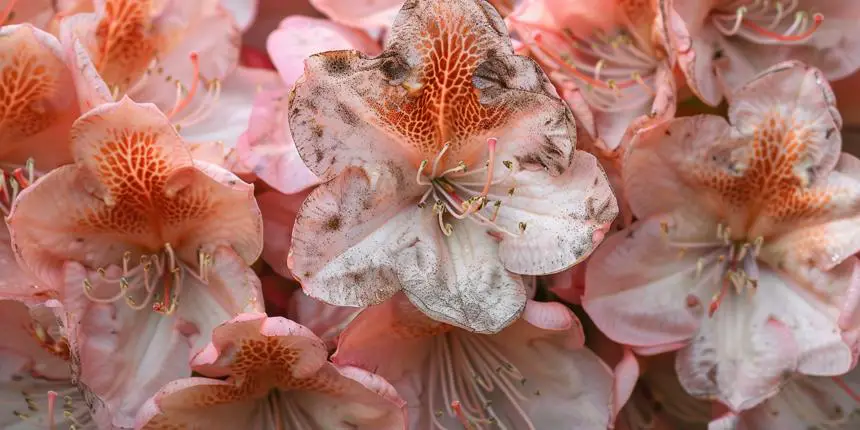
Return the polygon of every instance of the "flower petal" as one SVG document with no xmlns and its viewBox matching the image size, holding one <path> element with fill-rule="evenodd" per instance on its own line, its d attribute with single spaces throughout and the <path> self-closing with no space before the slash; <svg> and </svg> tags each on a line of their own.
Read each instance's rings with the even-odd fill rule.
<svg viewBox="0 0 860 430">
<path fill-rule="evenodd" d="M 282 194 L 276 191 L 270 191 L 257 195 L 257 200 L 263 219 L 263 229 L 266 235 L 263 245 L 263 251 L 261 256 L 272 269 L 281 276 L 290 279 L 294 278 L 287 265 L 287 261 L 290 250 L 292 234 L 297 215 L 308 193 L 289 195 Z"/>
<path fill-rule="evenodd" d="M 403 4 L 403 0 L 369 0 L 358 5 L 342 0 L 310 0 L 310 3 L 317 9 L 333 20 L 340 23 L 355 27 L 377 28 L 379 27 L 386 28 L 391 26 L 398 11 Z"/>
<path fill-rule="evenodd" d="M 365 33 L 350 27 L 344 26 L 332 21 L 296 15 L 292 15 L 284 19 L 276 30 L 269 35 L 267 42 L 267 49 L 284 83 L 288 88 L 293 86 L 302 74 L 304 66 L 304 60 L 314 54 L 328 51 L 354 49 L 369 55 L 377 55 L 381 49 L 378 43 L 372 39 Z"/>
<path fill-rule="evenodd" d="M 508 117 L 508 106 L 484 105 L 475 91 L 472 76 L 483 62 L 493 57 L 510 55 L 512 50 L 504 24 L 495 10 L 486 2 L 458 0 L 443 3 L 433 2 L 406 3 L 391 32 L 387 49 L 378 57 L 368 58 L 354 51 L 338 51 L 314 55 L 307 59 L 304 77 L 297 84 L 290 105 L 290 125 L 299 153 L 309 168 L 323 180 L 329 180 L 350 165 L 362 166 L 380 159 L 380 148 L 386 147 L 384 161 L 419 166 L 422 159 L 433 159 L 447 142 L 451 147 L 447 157 L 472 162 L 486 146 L 486 134 L 502 126 Z"/>
<path fill-rule="evenodd" d="M 759 429 L 803 430 L 825 426 L 847 430 L 860 425 L 860 416 L 857 412 L 860 407 L 857 403 L 856 392 L 860 391 L 859 372 L 855 370 L 841 378 L 842 382 L 837 382 L 831 378 L 809 377 L 799 377 L 787 383 L 781 390 L 779 394 L 761 405 L 740 415 L 740 426 L 728 428 L 732 430 Z"/>
<path fill-rule="evenodd" d="M 408 202 L 409 194 L 418 197 L 420 191 L 414 181 L 399 184 L 398 180 L 405 180 L 400 172 L 378 171 L 372 172 L 351 168 L 335 179 L 314 189 L 303 203 L 293 229 L 289 269 L 302 283 L 304 290 L 311 296 L 335 305 L 348 306 L 364 306 L 383 301 L 400 289 L 399 274 L 421 273 L 431 268 L 419 265 L 436 260 L 434 245 L 421 240 L 422 236 L 433 235 L 432 225 L 422 226 L 419 220 L 423 212 Z"/>
<path fill-rule="evenodd" d="M 320 179 L 309 170 L 300 157 L 290 132 L 287 121 L 287 90 L 277 89 L 258 93 L 255 98 L 246 132 L 239 138 L 235 151 L 236 165 L 232 170 L 248 170 L 277 190 L 286 194 L 294 194 L 318 184 Z"/>
<path fill-rule="evenodd" d="M 841 146 L 841 135 L 838 131 L 842 126 L 842 120 L 836 108 L 834 94 L 819 70 L 795 61 L 778 64 L 762 72 L 747 84 L 735 91 L 730 97 L 729 120 L 741 136 L 755 139 L 763 144 L 778 144 L 785 153 L 786 161 L 793 161 L 808 170 L 804 178 L 799 172 L 792 172 L 801 177 L 805 184 L 812 183 L 829 172 L 837 163 Z"/>
<path fill-rule="evenodd" d="M 68 131 L 72 123 L 79 114 L 73 91 L 67 91 L 72 85 L 72 74 L 63 59 L 62 48 L 54 37 L 28 24 L 2 26 L 0 33 L 0 76 L 4 83 L 3 92 L 4 106 L 0 113 L 0 155 L 4 162 L 22 165 L 30 156 L 36 159 L 38 168 L 46 170 L 71 161 L 71 155 L 68 143 Z"/>
<path fill-rule="evenodd" d="M 171 203 L 177 207 L 187 208 L 194 215 L 178 216 L 173 219 L 168 218 L 162 233 L 167 240 L 182 246 L 176 251 L 186 261 L 196 261 L 198 249 L 208 250 L 220 245 L 230 246 L 249 265 L 256 261 L 262 252 L 263 242 L 263 225 L 260 211 L 253 194 L 254 186 L 244 182 L 232 173 L 218 166 L 201 161 L 195 161 L 193 170 L 189 176 L 189 185 L 178 192 Z"/>
<path fill-rule="evenodd" d="M 241 31 L 245 31 L 252 24 L 257 13 L 257 8 L 259 0 L 220 0 L 219 4 L 230 13 Z"/>
<path fill-rule="evenodd" d="M 714 116 L 699 115 L 671 120 L 639 131 L 631 141 L 630 148 L 623 160 L 624 191 L 633 212 L 638 218 L 646 218 L 658 214 L 670 212 L 680 207 L 689 206 L 691 201 L 706 208 L 720 208 L 724 206 L 719 197 L 696 187 L 701 171 L 713 176 L 723 174 L 724 167 L 713 162 L 712 158 L 739 145 L 728 137 L 729 126 L 724 119 Z"/>
<path fill-rule="evenodd" d="M 704 313 L 700 300 L 695 297 L 697 291 L 704 289 L 707 295 L 713 278 L 707 273 L 697 274 L 697 261 L 709 254 L 707 249 L 691 249 L 683 253 L 669 245 L 669 238 L 664 235 L 659 220 L 653 219 L 644 222 L 611 236 L 595 253 L 586 266 L 586 288 L 582 303 L 585 309 L 600 329 L 615 342 L 635 346 L 653 346 L 685 341 L 694 335 Z"/>
<path fill-rule="evenodd" d="M 432 230 L 436 228 L 432 215 L 424 214 L 412 216 L 423 220 L 421 226 L 433 232 L 423 232 L 422 237 L 436 237 L 436 241 L 430 243 L 432 250 L 430 255 L 416 255 L 417 263 L 435 264 L 436 267 L 423 268 L 416 264 L 417 271 L 410 273 L 400 272 L 403 290 L 412 303 L 429 316 L 437 320 L 479 333 L 495 333 L 514 322 L 524 309 L 527 294 L 521 277 L 507 271 L 498 259 L 499 245 L 496 239 L 487 233 L 485 229 L 466 221 L 453 226 L 454 231 L 449 237 Z"/>
<path fill-rule="evenodd" d="M 498 214 L 498 223 L 507 226 L 510 231 L 520 231 L 520 237 L 503 237 L 499 250 L 499 255 L 506 269 L 520 274 L 541 275 L 562 271 L 584 260 L 600 242 L 618 213 L 618 207 L 605 174 L 593 155 L 577 150 L 569 167 L 561 176 L 552 177 L 541 171 L 522 171 L 513 175 L 515 185 L 513 196 L 504 201 Z"/>
<path fill-rule="evenodd" d="M 860 226 L 857 221 L 860 214 L 857 209 L 860 198 L 860 160 L 843 152 L 837 165 L 818 187 L 811 189 L 823 197 L 817 219 L 808 220 L 802 226 L 793 226 L 768 245 L 767 253 L 762 255 L 771 265 L 795 273 L 813 268 L 828 270 L 860 251 Z"/>
<path fill-rule="evenodd" d="M 853 365 L 851 350 L 843 341 L 836 322 L 839 315 L 838 291 L 821 298 L 778 276 L 768 269 L 762 269 L 754 297 L 731 295 L 726 297 L 712 318 L 704 319 L 699 334 L 690 345 L 679 353 L 677 366 L 682 385 L 694 396 L 715 396 L 736 411 L 747 409 L 774 395 L 792 372 L 811 375 L 836 375 L 846 372 Z M 831 278 L 821 281 L 824 286 L 846 286 L 845 278 L 851 276 L 855 265 L 853 261 L 837 269 Z"/>
</svg>

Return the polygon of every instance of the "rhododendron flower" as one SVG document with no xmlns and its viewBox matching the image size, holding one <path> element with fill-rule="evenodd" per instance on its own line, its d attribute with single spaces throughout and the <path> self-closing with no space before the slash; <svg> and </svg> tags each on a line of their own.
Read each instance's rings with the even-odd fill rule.
<svg viewBox="0 0 860 430">
<path fill-rule="evenodd" d="M 242 314 L 216 328 L 211 343 L 192 360 L 194 370 L 204 376 L 177 380 L 168 384 L 146 403 L 137 419 L 138 428 L 146 430 L 174 428 L 251 429 L 335 429 L 390 430 L 406 428 L 403 403 L 391 385 L 376 375 L 354 367 L 334 365 L 326 361 L 327 352 L 322 341 L 306 328 L 282 317 L 267 317 L 263 314 Z"/>
<path fill-rule="evenodd" d="M 849 430 L 860 428 L 860 372 L 860 368 L 844 376 L 831 378 L 817 377 L 802 377 L 791 381 L 781 389 L 779 394 L 756 407 L 740 414 L 729 414 L 711 423 L 708 429 L 715 430 L 756 430 L 760 429 L 803 430 L 814 429 Z"/>
<path fill-rule="evenodd" d="M 80 117 L 71 128 L 71 145 L 76 163 L 55 169 L 24 190 L 17 199 L 8 218 L 13 247 L 20 262 L 43 283 L 58 289 L 68 313 L 66 326 L 73 353 L 81 357 L 80 381 L 108 406 L 94 412 L 101 424 L 127 425 L 140 404 L 167 381 L 190 374 L 187 359 L 192 351 L 206 344 L 211 328 L 241 311 L 260 309 L 259 282 L 248 266 L 260 255 L 262 242 L 261 218 L 250 187 L 227 171 L 204 162 L 194 161 L 167 118 L 151 104 L 138 104 L 126 99 L 97 107 Z"/>
<path fill-rule="evenodd" d="M 284 262 L 283 256 L 289 252 L 293 226 L 298 212 L 304 200 L 308 196 L 307 192 L 289 195 L 282 194 L 276 191 L 269 191 L 258 195 L 257 200 L 263 219 L 263 226 L 266 233 L 266 239 L 263 245 L 262 258 L 278 274 L 288 279 L 293 279 L 292 275 Z"/>
<path fill-rule="evenodd" d="M 638 133 L 624 162 L 624 182 L 631 206 L 640 223 L 611 237 L 587 263 L 584 307 L 600 329 L 617 342 L 655 351 L 681 348 L 676 364 L 681 385 L 692 395 L 718 399 L 736 411 L 747 409 L 774 395 L 789 374 L 826 375 L 844 374 L 853 366 L 852 347 L 856 347 L 855 335 L 842 338 L 858 328 L 851 320 L 858 310 L 857 285 L 852 285 L 857 268 L 858 235 L 860 160 L 841 152 L 840 121 L 829 86 L 818 70 L 791 61 L 772 67 L 733 95 L 729 109 L 729 123 L 720 117 L 704 115 L 676 119 Z"/>
<path fill-rule="evenodd" d="M 465 428 L 557 429 L 564 428 L 589 429 L 606 429 L 610 422 L 611 370 L 583 345 L 584 338 L 580 324 L 572 312 L 559 303 L 528 302 L 523 318 L 499 333 L 491 335 L 474 333 L 430 319 L 408 302 L 402 294 L 383 303 L 363 310 L 340 337 L 337 351 L 333 357 L 334 363 L 371 369 L 392 383 L 409 406 L 410 430 Z"/>
<path fill-rule="evenodd" d="M 663 9 L 670 33 L 670 41 L 689 85 L 695 94 L 705 102 L 717 106 L 724 94 L 744 84 L 760 72 L 779 62 L 787 60 L 800 60 L 820 69 L 828 79 L 839 79 L 852 73 L 860 67 L 860 33 L 856 24 L 860 16 L 860 10 L 855 2 L 847 1 L 786 0 L 778 1 L 750 0 L 675 0 L 669 8 Z"/>
<path fill-rule="evenodd" d="M 588 256 L 618 212 L 603 171 L 590 154 L 574 150 L 573 118 L 537 65 L 528 58 L 513 55 L 503 22 L 486 0 L 455 0 L 443 2 L 413 1 L 404 5 L 383 52 L 373 59 L 354 51 L 334 51 L 307 58 L 305 74 L 297 83 L 288 109 L 291 130 L 303 162 L 325 183 L 313 190 L 301 208 L 293 232 L 289 267 L 309 295 L 335 305 L 362 306 L 380 303 L 402 289 L 414 304 L 435 319 L 479 332 L 497 332 L 515 320 L 525 305 L 526 295 L 520 274 L 544 274 L 562 271 Z"/>
<path fill-rule="evenodd" d="M 292 138 L 287 120 L 288 91 L 302 74 L 305 58 L 315 53 L 341 49 L 356 49 L 374 55 L 380 51 L 379 45 L 365 34 L 341 25 L 318 19 L 293 16 L 284 20 L 278 29 L 271 33 L 268 40 L 268 50 L 284 84 L 280 87 L 261 94 L 256 98 L 248 129 L 239 141 L 236 153 L 239 167 L 249 170 L 277 190 L 287 194 L 296 193 L 316 184 L 320 181 L 302 162 Z"/>
<path fill-rule="evenodd" d="M 52 310 L 43 305 L 27 305 L 22 301 L 2 299 L 0 303 L 0 326 L 5 331 L 0 343 L 0 397 L 0 428 L 12 430 L 49 429 L 60 427 L 87 430 L 95 428 L 84 400 L 71 380 L 68 345 L 60 334 Z"/>
<path fill-rule="evenodd" d="M 339 306 L 333 306 L 310 297 L 298 288 L 293 293 L 290 301 L 289 314 L 295 321 L 306 327 L 322 339 L 330 350 L 334 351 L 339 336 L 361 310 L 353 307 Z"/>
<path fill-rule="evenodd" d="M 237 139 L 246 130 L 256 87 L 269 87 L 277 82 L 277 76 L 272 71 L 237 68 L 241 35 L 234 19 L 218 2 L 212 0 L 190 2 L 183 0 L 154 1 L 105 0 L 95 3 L 95 12 L 83 13 L 76 9 L 66 12 L 61 22 L 60 38 L 69 55 L 89 58 L 78 60 L 82 63 L 92 63 L 90 67 L 105 81 L 112 102 L 126 95 L 138 102 L 152 102 L 162 110 L 185 138 L 191 141 L 221 141 L 229 148 L 235 147 Z"/>
<path fill-rule="evenodd" d="M 591 135 L 598 139 L 611 150 L 630 138 L 624 134 L 630 127 L 642 127 L 649 123 L 671 118 L 675 111 L 675 87 L 672 75 L 672 59 L 665 51 L 666 38 L 660 9 L 665 7 L 665 3 L 652 0 L 635 2 L 612 0 L 524 0 L 507 20 L 526 45 L 530 54 L 544 66 L 553 82 Z"/>
</svg>

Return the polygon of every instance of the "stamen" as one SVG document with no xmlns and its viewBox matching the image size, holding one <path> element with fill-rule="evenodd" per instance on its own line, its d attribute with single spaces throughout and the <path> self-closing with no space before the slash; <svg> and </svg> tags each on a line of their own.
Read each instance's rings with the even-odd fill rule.
<svg viewBox="0 0 860 430">
<path fill-rule="evenodd" d="M 48 430 L 55 430 L 54 415 L 54 407 L 56 398 L 58 394 L 54 391 L 48 391 L 47 395 L 48 397 Z"/>
<path fill-rule="evenodd" d="M 739 7 L 736 12 L 736 16 L 734 26 L 726 34 L 730 36 L 737 34 L 738 31 L 743 23 L 744 17 L 747 11 L 747 7 Z"/>
<path fill-rule="evenodd" d="M 176 101 L 172 109 L 167 115 L 170 120 L 179 112 L 186 108 L 191 102 L 197 91 L 200 79 L 199 57 L 197 52 L 191 52 L 190 59 L 193 69 L 193 75 L 191 88 L 186 95 L 182 98 L 182 84 L 177 81 L 177 94 Z"/>
<path fill-rule="evenodd" d="M 713 316 L 720 306 L 722 301 L 727 293 L 729 285 L 729 281 L 728 277 L 723 277 L 722 287 L 719 293 L 715 294 L 710 303 L 708 313 L 709 318 Z"/>
<path fill-rule="evenodd" d="M 430 178 L 436 178 L 437 174 L 438 166 L 440 161 L 443 157 L 450 147 L 450 143 L 445 143 L 442 148 L 434 159 L 431 173 Z"/>
<path fill-rule="evenodd" d="M 816 13 L 813 17 L 813 25 L 805 31 L 799 34 L 794 35 L 777 33 L 762 27 L 753 22 L 744 22 L 745 26 L 751 30 L 765 37 L 784 42 L 797 42 L 806 40 L 814 34 L 823 22 L 824 18 L 822 14 Z M 795 31 L 797 24 L 797 20 L 794 25 L 789 29 L 788 33 Z M 800 19 L 799 15 L 796 19 Z"/>
<path fill-rule="evenodd" d="M 482 196 L 486 197 L 489 191 L 493 176 L 495 161 L 495 152 L 496 148 L 497 140 L 496 138 L 490 138 L 487 140 L 489 155 L 487 179 L 483 189 L 481 193 Z"/>
<path fill-rule="evenodd" d="M 836 376 L 831 378 L 837 385 L 840 388 L 860 406 L 860 393 L 855 392 L 845 381 L 842 377 Z"/>
</svg>

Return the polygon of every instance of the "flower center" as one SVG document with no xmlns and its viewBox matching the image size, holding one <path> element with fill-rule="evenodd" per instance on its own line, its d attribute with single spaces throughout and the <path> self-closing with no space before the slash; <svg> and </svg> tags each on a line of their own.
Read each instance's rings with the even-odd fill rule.
<svg viewBox="0 0 860 430">
<path fill-rule="evenodd" d="M 9 215 L 13 203 L 22 190 L 31 184 L 40 174 L 34 170 L 34 159 L 28 159 L 23 167 L 9 166 L 3 166 L 0 169 L 0 180 L 3 184 L 0 184 L 0 210 L 2 210 L 5 216 Z"/>
<path fill-rule="evenodd" d="M 514 425 L 519 429 L 535 429 L 520 403 L 528 401 L 527 391 L 532 391 L 535 396 L 541 396 L 540 390 L 531 387 L 516 366 L 506 360 L 495 344 L 485 336 L 454 330 L 433 338 L 431 350 L 430 375 L 428 382 L 428 403 L 434 428 L 443 430 L 447 428 L 439 419 L 446 415 L 456 418 L 466 429 L 474 429 L 485 424 L 503 429 L 510 428 L 500 417 L 517 415 L 521 425 Z M 439 399 L 443 401 L 442 405 L 437 404 Z M 504 404 L 496 405 L 502 399 Z"/>
<path fill-rule="evenodd" d="M 445 144 L 432 162 L 432 169 L 427 172 L 430 161 L 425 159 L 421 162 L 416 177 L 417 184 L 429 187 L 418 202 L 419 208 L 424 208 L 432 197 L 432 210 L 437 216 L 440 228 L 447 237 L 453 234 L 453 226 L 445 221 L 444 216 L 447 214 L 459 220 L 469 219 L 483 226 L 491 228 L 491 234 L 505 234 L 517 237 L 526 229 L 526 223 L 519 223 L 519 233 L 512 232 L 499 224 L 497 220 L 502 204 L 502 196 L 492 193 L 492 188 L 501 187 L 507 181 L 512 180 L 513 163 L 507 160 L 502 162 L 507 171 L 499 177 L 495 178 L 495 156 L 497 140 L 491 137 L 488 141 L 489 158 L 484 167 L 470 171 L 465 161 L 459 161 L 455 167 L 444 170 L 440 167 L 442 161 L 450 147 L 449 143 Z M 507 192 L 507 196 L 512 198 L 516 187 L 510 187 Z"/>
<path fill-rule="evenodd" d="M 118 286 L 119 291 L 110 297 L 97 297 L 94 293 L 95 288 L 92 282 L 86 278 L 83 282 L 84 294 L 92 301 L 98 303 L 113 303 L 124 298 L 128 306 L 135 310 L 141 310 L 152 304 L 152 310 L 167 315 L 172 314 L 178 305 L 178 298 L 186 278 L 190 276 L 204 284 L 208 284 L 208 270 L 212 263 L 212 255 L 199 250 L 196 270 L 176 257 L 171 245 L 167 242 L 161 252 L 141 255 L 140 262 L 137 266 L 130 268 L 132 253 L 127 251 L 123 256 L 122 273 L 119 277 L 111 277 L 104 268 L 98 269 L 101 282 Z"/>
<path fill-rule="evenodd" d="M 799 0 L 776 1 L 772 0 L 734 1 L 726 7 L 721 8 L 712 13 L 711 18 L 714 26 L 722 33 L 727 36 L 737 36 L 758 44 L 798 44 L 808 41 L 822 24 L 824 19 L 823 15 L 819 13 L 812 14 L 806 11 L 798 10 Z"/>
<path fill-rule="evenodd" d="M 599 31 L 587 38 L 578 37 L 569 28 L 559 30 L 532 23 L 523 23 L 509 17 L 513 29 L 524 35 L 523 40 L 545 66 L 551 75 L 562 82 L 568 81 L 580 89 L 587 102 L 596 109 L 607 112 L 625 110 L 642 105 L 655 96 L 655 78 L 658 61 L 646 42 L 641 40 L 634 34 L 622 30 L 611 36 Z"/>
<path fill-rule="evenodd" d="M 733 290 L 738 295 L 745 291 L 750 295 L 754 294 L 758 286 L 759 270 L 757 261 L 765 239 L 759 236 L 751 240 L 744 237 L 739 238 L 734 235 L 731 228 L 722 224 L 718 224 L 716 236 L 717 242 L 712 241 L 696 242 L 685 242 L 669 241 L 670 245 L 680 249 L 680 257 L 691 248 L 717 248 L 697 260 L 695 275 L 696 280 L 701 279 L 707 264 L 715 259 L 718 266 L 715 272 L 720 287 L 718 292 L 711 299 L 708 310 L 708 316 L 712 317 L 719 308 L 729 291 Z M 663 222 L 661 228 L 664 238 L 669 238 L 670 228 L 669 223 Z"/>
</svg>

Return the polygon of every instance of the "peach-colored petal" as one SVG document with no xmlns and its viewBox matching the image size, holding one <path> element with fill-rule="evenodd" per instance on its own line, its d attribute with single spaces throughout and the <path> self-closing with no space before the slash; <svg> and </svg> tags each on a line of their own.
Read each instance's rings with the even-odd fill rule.
<svg viewBox="0 0 860 430">
<path fill-rule="evenodd" d="M 4 100 L 0 110 L 0 159 L 7 163 L 22 165 L 29 158 L 34 157 L 38 167 L 46 170 L 71 161 L 68 134 L 72 123 L 79 114 L 74 91 L 67 91 L 72 85 L 72 74 L 64 60 L 62 50 L 58 42 L 53 36 L 38 29 L 29 24 L 3 26 L 0 30 L 0 79 Z"/>
<path fill-rule="evenodd" d="M 302 428 L 336 428 L 344 426 L 365 430 L 377 429 L 392 430 L 405 428 L 402 402 L 392 387 L 381 378 L 361 369 L 335 366 L 327 362 L 324 344 L 304 327 L 280 317 L 267 318 L 264 314 L 242 314 L 215 329 L 212 343 L 193 359 L 195 371 L 211 376 L 227 376 L 226 381 L 192 378 L 173 382 L 156 394 L 142 409 L 137 421 L 139 426 L 148 430 L 204 423 L 225 429 L 217 419 L 222 415 L 227 422 L 236 422 L 240 417 L 244 426 L 257 429 Z"/>
</svg>

